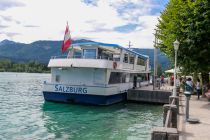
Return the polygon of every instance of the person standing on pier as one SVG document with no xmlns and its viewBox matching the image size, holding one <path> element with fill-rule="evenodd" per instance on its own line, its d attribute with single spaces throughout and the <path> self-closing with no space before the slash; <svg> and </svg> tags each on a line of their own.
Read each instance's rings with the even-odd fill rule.
<svg viewBox="0 0 210 140">
<path fill-rule="evenodd" d="M 192 79 L 190 78 L 188 78 L 186 82 L 185 90 L 190 92 L 192 95 L 193 90 L 193 86 Z"/>
<path fill-rule="evenodd" d="M 174 75 L 172 75 L 171 78 L 171 86 L 175 85 L 174 84 Z"/>
<path fill-rule="evenodd" d="M 137 76 L 135 74 L 133 81 L 133 88 L 134 90 L 137 86 Z"/>
<path fill-rule="evenodd" d="M 164 86 L 164 75 L 162 73 L 161 78 L 161 86 Z"/>
<path fill-rule="evenodd" d="M 198 99 L 199 100 L 201 93 L 200 81 L 199 77 L 197 80 L 196 87 Z"/>
</svg>

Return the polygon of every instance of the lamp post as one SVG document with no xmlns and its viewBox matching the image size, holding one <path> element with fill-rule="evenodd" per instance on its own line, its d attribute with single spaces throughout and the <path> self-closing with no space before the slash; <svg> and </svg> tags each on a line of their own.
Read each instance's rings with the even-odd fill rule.
<svg viewBox="0 0 210 140">
<path fill-rule="evenodd" d="M 174 74 L 174 81 L 173 92 L 173 96 L 176 96 L 176 71 L 177 67 L 176 69 L 177 61 L 177 52 L 179 47 L 179 43 L 180 44 L 178 40 L 177 41 L 177 38 L 175 42 L 173 42 L 175 53 L 175 61 Z"/>
</svg>

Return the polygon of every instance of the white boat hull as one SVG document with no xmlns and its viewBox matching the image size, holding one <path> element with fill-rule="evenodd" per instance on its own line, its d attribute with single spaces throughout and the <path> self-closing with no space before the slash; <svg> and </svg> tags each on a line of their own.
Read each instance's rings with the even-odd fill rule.
<svg viewBox="0 0 210 140">
<path fill-rule="evenodd" d="M 120 102 L 124 100 L 126 100 L 126 95 L 127 89 L 131 88 L 132 84 L 133 83 L 125 83 L 123 86 L 121 83 L 121 86 L 117 85 L 109 86 L 93 86 L 75 85 L 71 85 L 53 84 L 49 84 L 45 83 L 44 85 L 44 89 L 45 89 L 43 92 L 45 100 L 48 101 L 60 102 L 71 103 L 90 104 L 97 105 L 108 105 Z"/>
</svg>

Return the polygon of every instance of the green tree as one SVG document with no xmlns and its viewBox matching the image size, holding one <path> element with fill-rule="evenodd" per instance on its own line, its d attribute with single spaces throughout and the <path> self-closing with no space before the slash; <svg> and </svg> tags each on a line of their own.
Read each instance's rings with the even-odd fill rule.
<svg viewBox="0 0 210 140">
<path fill-rule="evenodd" d="M 49 72 L 49 68 L 47 66 L 35 61 L 31 61 L 27 63 L 14 63 L 9 60 L 0 60 L 0 73 L 1 71 L 5 72 L 3 71 L 10 72 L 36 72 L 40 73 L 43 72 Z"/>
<path fill-rule="evenodd" d="M 157 36 L 160 40 L 158 47 L 164 52 L 174 61 L 174 54 L 173 43 L 177 38 L 180 42 L 180 46 L 178 52 L 178 65 L 183 68 L 183 72 L 188 73 L 193 73 L 193 72 L 197 73 L 201 72 L 202 73 L 208 73 L 210 70 L 210 12 L 210 0 L 170 0 L 166 8 L 161 14 L 157 27 L 158 33 L 157 31 Z"/>
</svg>

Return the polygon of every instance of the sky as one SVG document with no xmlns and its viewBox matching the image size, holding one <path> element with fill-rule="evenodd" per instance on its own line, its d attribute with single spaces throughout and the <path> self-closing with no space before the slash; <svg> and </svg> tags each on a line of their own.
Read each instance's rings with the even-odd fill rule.
<svg viewBox="0 0 210 140">
<path fill-rule="evenodd" d="M 0 0 L 0 41 L 7 39 L 24 43 L 30 43 L 39 40 L 63 40 L 65 30 L 67 22 L 70 30 L 72 39 L 89 39 L 95 41 L 107 43 L 118 44 L 125 47 L 128 47 L 128 42 L 131 41 L 131 47 L 140 48 L 153 48 L 154 35 L 153 35 L 155 27 L 157 24 L 160 13 L 164 8 L 168 0 Z"/>
</svg>

